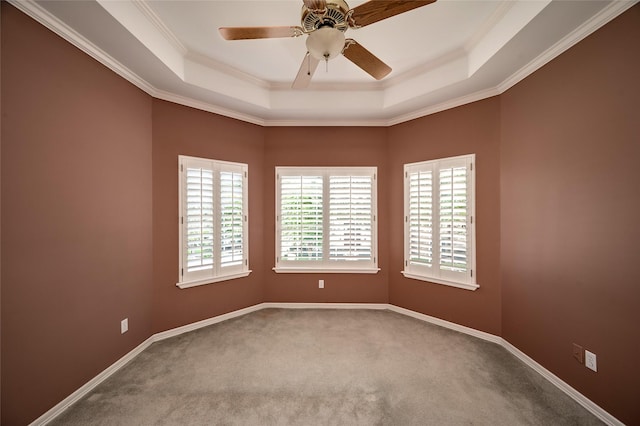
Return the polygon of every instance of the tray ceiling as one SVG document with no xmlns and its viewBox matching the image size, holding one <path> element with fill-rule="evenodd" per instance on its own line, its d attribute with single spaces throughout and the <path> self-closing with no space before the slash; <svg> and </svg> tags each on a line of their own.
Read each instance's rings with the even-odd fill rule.
<svg viewBox="0 0 640 426">
<path fill-rule="evenodd" d="M 26 0 L 10 2 L 153 96 L 262 125 L 359 125 L 388 126 L 501 93 L 633 5 L 637 1 L 563 1 L 443 0 L 347 33 L 394 69 L 389 76 L 378 82 L 341 56 L 320 65 L 308 89 L 292 90 L 291 85 L 306 52 L 305 38 L 224 41 L 217 30 L 223 26 L 264 26 L 299 25 L 302 2 L 298 0 L 170 1 L 129 0 L 41 1 Z M 352 8 L 362 4 L 361 0 L 348 2 Z"/>
</svg>

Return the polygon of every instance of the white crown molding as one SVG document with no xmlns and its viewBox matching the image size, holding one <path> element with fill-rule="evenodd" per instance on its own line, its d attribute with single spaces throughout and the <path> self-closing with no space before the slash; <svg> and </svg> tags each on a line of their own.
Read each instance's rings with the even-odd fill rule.
<svg viewBox="0 0 640 426">
<path fill-rule="evenodd" d="M 515 2 L 509 1 L 501 3 L 481 26 L 477 30 L 470 38 L 464 47 L 466 52 L 470 52 L 490 31 L 493 28 L 504 18 L 510 9 L 514 6 Z"/>
<path fill-rule="evenodd" d="M 34 0 L 7 0 L 10 4 L 67 41 L 79 49 L 107 67 L 123 78 L 142 90 L 152 96 L 156 90 L 153 86 L 116 60 L 97 46 L 36 3 Z"/>
<path fill-rule="evenodd" d="M 343 120 L 327 119 L 317 118 L 319 119 L 277 120 L 279 119 L 268 120 L 265 127 L 388 127 L 389 123 L 387 119 L 379 119 L 377 120 L 373 119 L 361 120 L 347 119 Z"/>
<path fill-rule="evenodd" d="M 427 315 L 391 304 L 383 303 L 291 303 L 265 302 L 214 317 L 154 334 L 135 348 L 41 416 L 29 426 L 43 426 L 52 421 L 74 403 L 86 395 L 155 342 L 173 337 L 234 318 L 265 309 L 360 309 L 387 310 L 423 321 L 500 345 L 555 386 L 606 424 L 612 426 L 624 426 L 624 424 L 531 358 L 503 338 L 499 336 Z"/>
<path fill-rule="evenodd" d="M 410 113 L 397 116 L 387 121 L 387 126 L 392 126 L 447 110 L 495 96 L 501 93 L 495 88 L 491 88 L 443 102 L 417 110 Z"/>
<path fill-rule="evenodd" d="M 602 10 L 552 46 L 526 65 L 507 78 L 497 86 L 499 93 L 503 93 L 560 55 L 627 10 L 639 1 L 637 0 L 615 0 Z"/>
<path fill-rule="evenodd" d="M 446 53 L 428 62 L 421 64 L 405 72 L 383 80 L 380 83 L 385 90 L 389 90 L 394 86 L 404 83 L 430 72 L 435 71 L 440 68 L 443 68 L 453 62 L 458 61 L 466 57 L 467 53 L 464 49 L 460 48 Z"/>
<path fill-rule="evenodd" d="M 294 90 L 297 92 L 330 91 L 346 91 L 350 92 L 367 91 L 371 91 L 378 90 L 384 87 L 380 81 L 368 82 L 355 82 L 351 83 L 347 82 L 314 82 L 312 81 L 307 88 L 301 89 L 292 89 L 292 82 L 278 82 L 269 84 L 271 91 L 289 91 Z"/>
<path fill-rule="evenodd" d="M 188 53 L 187 49 L 175 35 L 164 23 L 160 17 L 156 14 L 145 0 L 137 0 L 132 2 L 140 11 L 154 26 L 165 39 L 178 51 L 184 56 Z"/>
<path fill-rule="evenodd" d="M 268 122 L 260 118 L 225 108 L 209 103 L 157 89 L 101 49 L 32 0 L 7 0 L 10 4 L 67 41 L 146 93 L 155 98 L 232 118 L 266 127 Z"/>
<path fill-rule="evenodd" d="M 132 36 L 150 53 L 154 56 L 168 69 L 181 80 L 185 81 L 185 71 L 184 56 L 179 47 L 177 49 L 172 41 L 162 30 L 158 28 L 159 24 L 153 21 L 147 14 L 144 8 L 139 5 L 137 1 L 125 1 L 95 0 L 95 2 L 123 28 Z"/>
<path fill-rule="evenodd" d="M 236 68 L 215 60 L 209 57 L 189 51 L 185 55 L 185 60 L 194 62 L 230 76 L 242 81 L 255 85 L 257 87 L 265 89 L 272 89 L 273 84 L 240 70 Z"/>
<path fill-rule="evenodd" d="M 132 2 L 156 29 L 174 48 L 184 56 L 187 54 L 187 49 L 171 30 L 165 24 L 149 5 L 145 0 L 138 0 L 133 2 Z"/>
<path fill-rule="evenodd" d="M 504 93 L 510 88 L 565 51 L 634 5 L 639 0 L 615 0 L 589 20 L 527 64 L 495 86 L 467 95 L 435 104 L 407 113 L 385 118 L 366 118 L 338 120 L 310 119 L 270 119 L 249 114 L 225 107 L 158 89 L 146 81 L 32 0 L 8 0 L 12 5 L 66 40 L 122 77 L 153 97 L 258 125 L 265 127 L 292 126 L 372 126 L 380 127 L 391 126 Z M 186 49 L 175 37 L 164 24 L 158 25 L 161 20 L 145 5 L 137 4 L 140 10 L 160 32 L 166 41 L 182 52 Z M 285 90 L 284 86 L 278 83 L 272 84 L 260 80 L 256 83 L 264 90 L 275 92 Z M 247 78 L 245 73 L 232 69 L 230 76 L 256 84 L 255 77 Z M 376 87 L 386 90 L 386 84 L 374 84 L 374 87 L 368 84 L 356 89 L 363 91 Z M 187 51 L 186 57 L 202 62 L 202 58 Z M 327 89 L 322 85 L 317 85 L 312 88 L 320 91 Z M 218 69 L 226 74 L 230 71 L 218 64 Z M 336 90 L 344 89 L 344 85 L 335 85 Z M 202 65 L 211 66 L 212 62 L 208 61 Z M 407 76 L 396 76 L 400 80 Z M 489 19 L 499 19 L 495 16 Z M 506 9 L 499 12 L 504 13 Z"/>
<path fill-rule="evenodd" d="M 462 105 L 482 99 L 482 92 L 439 104 L 388 120 L 384 119 L 336 120 L 314 119 L 282 120 L 276 119 L 266 120 L 257 116 L 240 112 L 188 97 L 157 89 L 75 31 L 32 0 L 21 1 L 15 0 L 7 0 L 11 4 L 35 20 L 63 38 L 151 96 L 158 99 L 163 100 L 265 127 L 325 126 L 350 127 L 385 127 L 400 123 Z M 484 97 L 489 97 L 495 94 L 491 94 Z"/>
<path fill-rule="evenodd" d="M 476 41 L 475 45 L 468 51 L 469 76 L 474 75 L 478 71 L 492 58 L 512 40 L 540 14 L 544 10 L 548 7 L 552 0 L 540 0 L 536 1 L 527 1 L 511 2 L 511 7 L 506 7 L 501 11 L 505 13 L 500 20 L 496 21 L 493 27 L 488 29 L 481 39 Z"/>
<path fill-rule="evenodd" d="M 268 122 L 259 117 L 218 106 L 214 104 L 198 100 L 188 97 L 165 91 L 154 89 L 153 93 L 150 94 L 155 98 L 200 110 L 235 119 L 264 127 L 268 126 Z"/>
</svg>

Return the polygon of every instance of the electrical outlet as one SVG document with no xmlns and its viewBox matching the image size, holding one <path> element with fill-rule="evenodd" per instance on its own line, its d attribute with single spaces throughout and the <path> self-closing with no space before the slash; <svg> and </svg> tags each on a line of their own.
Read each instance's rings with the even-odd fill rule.
<svg viewBox="0 0 640 426">
<path fill-rule="evenodd" d="M 324 288 L 324 280 L 319 280 L 319 288 L 322 289 Z"/>
<path fill-rule="evenodd" d="M 584 362 L 584 352 L 583 347 L 579 345 L 574 343 L 573 346 L 573 357 L 581 364 L 585 363 Z"/>
<path fill-rule="evenodd" d="M 123 334 L 128 331 L 128 318 L 126 318 L 121 321 L 121 334 Z"/>
<path fill-rule="evenodd" d="M 596 354 L 592 353 L 587 350 L 585 352 L 585 366 L 595 372 L 597 372 L 597 365 Z"/>
</svg>

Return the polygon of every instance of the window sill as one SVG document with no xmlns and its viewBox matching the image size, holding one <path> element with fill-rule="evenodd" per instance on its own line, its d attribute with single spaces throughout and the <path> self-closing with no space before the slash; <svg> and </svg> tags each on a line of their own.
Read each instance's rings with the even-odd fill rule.
<svg viewBox="0 0 640 426">
<path fill-rule="evenodd" d="M 246 277 L 253 271 L 249 270 L 241 272 L 232 274 L 223 275 L 215 277 L 209 277 L 205 279 L 190 281 L 180 282 L 175 285 L 181 289 L 183 289 L 203 285 L 224 281 Z"/>
<path fill-rule="evenodd" d="M 277 273 L 338 273 L 361 274 L 377 274 L 380 270 L 380 268 L 323 268 L 293 267 L 274 267 L 273 270 Z"/>
<path fill-rule="evenodd" d="M 474 291 L 480 287 L 479 285 L 475 284 L 463 283 L 435 278 L 410 273 L 405 271 L 400 271 L 406 279 L 407 278 L 439 284 L 469 290 Z"/>
</svg>

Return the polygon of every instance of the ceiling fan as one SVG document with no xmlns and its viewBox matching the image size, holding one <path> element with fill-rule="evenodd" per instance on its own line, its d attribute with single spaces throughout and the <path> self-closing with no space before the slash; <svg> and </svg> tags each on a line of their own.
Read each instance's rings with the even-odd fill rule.
<svg viewBox="0 0 640 426">
<path fill-rule="evenodd" d="M 341 54 L 379 81 L 391 72 L 391 68 L 353 39 L 345 37 L 344 33 L 348 28 L 356 29 L 437 1 L 435 0 L 371 0 L 351 9 L 344 0 L 303 0 L 301 26 L 241 27 L 222 27 L 218 29 L 225 40 L 236 40 L 297 37 L 307 35 L 306 45 L 308 50 L 292 86 L 295 89 L 307 87 L 320 61 L 327 61 Z"/>
</svg>

